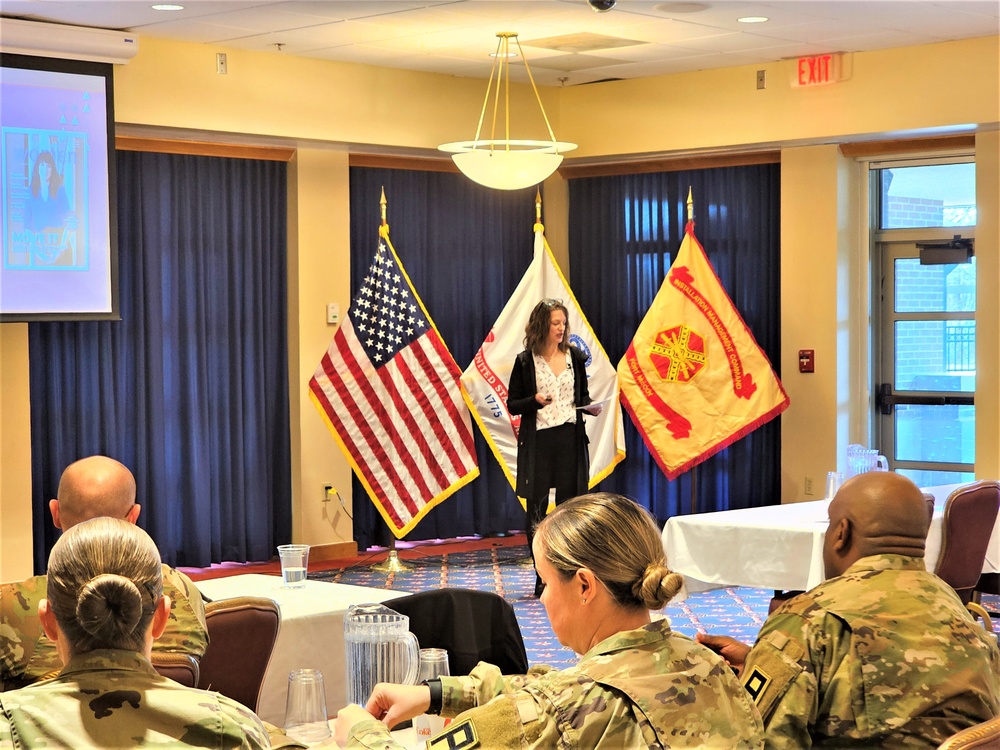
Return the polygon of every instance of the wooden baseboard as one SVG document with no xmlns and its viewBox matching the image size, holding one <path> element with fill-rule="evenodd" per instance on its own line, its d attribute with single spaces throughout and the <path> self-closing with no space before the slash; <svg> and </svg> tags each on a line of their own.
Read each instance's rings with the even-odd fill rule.
<svg viewBox="0 0 1000 750">
<path fill-rule="evenodd" d="M 329 544 L 311 545 L 310 550 L 310 562 L 323 562 L 353 557 L 357 556 L 357 543 L 354 541 L 348 541 Z"/>
</svg>

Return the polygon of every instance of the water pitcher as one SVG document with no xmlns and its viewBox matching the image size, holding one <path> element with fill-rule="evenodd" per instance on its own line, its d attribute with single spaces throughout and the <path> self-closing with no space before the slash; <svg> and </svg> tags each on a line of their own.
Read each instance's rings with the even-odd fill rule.
<svg viewBox="0 0 1000 750">
<path fill-rule="evenodd" d="M 360 604 L 349 606 L 345 618 L 345 629 L 347 702 L 365 705 L 375 685 L 379 682 L 415 684 L 419 665 L 419 645 L 415 636 L 409 632 L 409 618 L 381 604 Z"/>
</svg>

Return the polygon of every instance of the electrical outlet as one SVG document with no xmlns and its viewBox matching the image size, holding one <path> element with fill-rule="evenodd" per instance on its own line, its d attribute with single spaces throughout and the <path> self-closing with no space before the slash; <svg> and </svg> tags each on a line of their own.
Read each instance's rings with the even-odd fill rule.
<svg viewBox="0 0 1000 750">
<path fill-rule="evenodd" d="M 324 487 L 323 502 L 325 503 L 331 501 L 335 494 L 335 491 L 332 484 L 325 484 Z"/>
<path fill-rule="evenodd" d="M 813 495 L 813 481 L 812 477 L 804 477 L 804 494 L 808 496 Z"/>
</svg>

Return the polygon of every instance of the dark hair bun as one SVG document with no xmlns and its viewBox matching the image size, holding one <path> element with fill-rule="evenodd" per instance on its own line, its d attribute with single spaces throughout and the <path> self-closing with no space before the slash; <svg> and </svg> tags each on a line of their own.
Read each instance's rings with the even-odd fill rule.
<svg viewBox="0 0 1000 750">
<path fill-rule="evenodd" d="M 77 601 L 76 613 L 78 622 L 87 633 L 98 639 L 112 642 L 133 632 L 143 615 L 142 596 L 134 582 L 123 576 L 112 574 L 101 574 L 91 579 L 80 591 Z"/>
</svg>

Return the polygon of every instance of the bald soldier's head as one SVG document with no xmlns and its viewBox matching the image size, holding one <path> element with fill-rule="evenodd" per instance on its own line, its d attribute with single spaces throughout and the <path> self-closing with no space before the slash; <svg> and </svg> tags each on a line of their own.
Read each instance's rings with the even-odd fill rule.
<svg viewBox="0 0 1000 750">
<path fill-rule="evenodd" d="M 103 516 L 121 518 L 135 524 L 141 507 L 136 503 L 136 482 L 130 470 L 118 461 L 104 456 L 91 456 L 74 462 L 63 471 L 59 486 L 57 499 L 51 499 L 49 505 L 54 525 L 64 531 L 81 522 Z"/>
<path fill-rule="evenodd" d="M 923 558 L 929 523 L 926 502 L 922 493 L 912 481 L 899 474 L 887 472 L 869 472 L 849 479 L 839 489 L 829 507 L 829 523 L 824 542 L 824 563 L 827 578 L 839 576 L 858 559 L 875 554 L 897 554 Z"/>
</svg>

